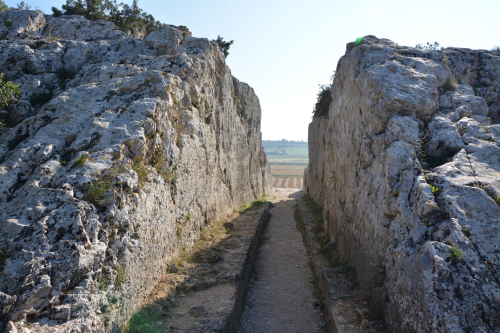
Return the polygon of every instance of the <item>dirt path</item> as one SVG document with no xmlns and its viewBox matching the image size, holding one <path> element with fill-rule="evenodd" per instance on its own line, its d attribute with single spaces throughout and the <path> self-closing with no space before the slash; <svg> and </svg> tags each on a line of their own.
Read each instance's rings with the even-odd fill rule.
<svg viewBox="0 0 500 333">
<path fill-rule="evenodd" d="M 295 199 L 302 194 L 299 189 L 273 189 L 272 195 L 277 197 L 273 202 L 275 207 L 271 209 L 272 216 L 266 234 L 266 239 L 260 251 L 256 268 L 256 277 L 250 286 L 242 321 L 238 332 L 285 332 L 289 333 L 296 332 L 325 332 L 322 328 L 323 321 L 319 310 L 315 306 L 316 299 L 313 295 L 312 275 L 308 262 L 307 251 L 302 240 L 302 236 L 297 229 L 294 217 Z"/>
</svg>

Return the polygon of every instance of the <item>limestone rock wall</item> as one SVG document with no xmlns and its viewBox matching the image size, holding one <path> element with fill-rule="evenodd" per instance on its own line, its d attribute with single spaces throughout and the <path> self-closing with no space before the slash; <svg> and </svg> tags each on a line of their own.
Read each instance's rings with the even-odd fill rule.
<svg viewBox="0 0 500 333">
<path fill-rule="evenodd" d="M 50 17 L 34 11 L 8 10 L 0 13 L 0 66 L 10 81 L 20 84 L 21 96 L 0 112 L 8 126 L 0 126 L 0 318 L 6 331 L 67 332 L 99 332 L 119 330 L 139 304 L 166 272 L 168 262 L 184 247 L 189 247 L 205 225 L 224 218 L 237 206 L 262 196 L 270 184 L 270 169 L 261 145 L 259 101 L 252 88 L 233 77 L 219 48 L 207 39 L 193 37 L 186 27 L 165 26 L 142 39 L 127 36 L 105 21 L 91 22 L 79 16 Z M 8 17 L 12 20 L 12 26 L 3 25 Z"/>
<path fill-rule="evenodd" d="M 309 166 L 306 170 L 304 192 L 325 208 L 325 229 L 337 246 L 342 259 L 354 267 L 361 284 L 372 296 L 374 304 L 383 304 L 385 320 L 395 332 L 496 332 L 500 330 L 500 115 L 500 56 L 498 52 L 452 48 L 430 51 L 399 46 L 388 40 L 367 36 L 360 45 L 348 44 L 346 53 L 339 61 L 332 90 L 332 100 L 327 117 L 315 117 L 309 127 Z M 452 79 L 458 81 L 454 90 L 447 87 L 453 87 Z"/>
</svg>

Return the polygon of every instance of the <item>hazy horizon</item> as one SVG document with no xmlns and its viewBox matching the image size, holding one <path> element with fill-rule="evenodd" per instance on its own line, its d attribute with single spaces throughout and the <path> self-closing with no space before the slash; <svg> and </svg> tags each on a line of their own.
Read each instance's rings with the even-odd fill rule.
<svg viewBox="0 0 500 333">
<path fill-rule="evenodd" d="M 390 39 L 401 45 L 409 46 L 429 42 L 438 42 L 444 47 L 460 47 L 489 50 L 500 44 L 500 39 L 492 26 L 498 21 L 500 10 L 500 1 L 435 1 L 425 0 L 420 2 L 388 0 L 374 2 L 368 1 L 355 1 L 348 3 L 337 1 L 279 1 L 267 2 L 262 0 L 238 3 L 226 0 L 208 2 L 199 0 L 172 3 L 140 0 L 138 6 L 163 23 L 188 26 L 194 36 L 216 39 L 219 34 L 226 40 L 234 40 L 226 60 L 234 76 L 253 87 L 260 100 L 262 111 L 262 138 L 266 140 L 307 140 L 307 130 L 318 90 L 318 84 L 328 83 L 330 77 L 345 49 L 345 45 L 359 37 L 370 35 Z M 52 5 L 61 8 L 63 0 L 33 1 L 27 0 L 28 4 L 50 14 Z M 7 0 L 5 4 L 15 7 L 18 2 Z"/>
</svg>

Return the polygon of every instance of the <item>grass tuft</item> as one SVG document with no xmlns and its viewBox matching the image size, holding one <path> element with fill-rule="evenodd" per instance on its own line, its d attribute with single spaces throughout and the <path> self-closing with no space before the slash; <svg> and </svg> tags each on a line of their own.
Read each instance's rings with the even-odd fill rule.
<svg viewBox="0 0 500 333">
<path fill-rule="evenodd" d="M 145 183 L 150 173 L 146 165 L 145 165 L 141 162 L 136 161 L 132 166 L 132 169 L 136 172 L 138 176 L 138 180 L 141 186 Z"/>
<path fill-rule="evenodd" d="M 448 252 L 448 257 L 449 257 L 455 262 L 457 262 L 463 259 L 464 257 L 464 252 L 457 246 L 452 242 L 451 243 L 451 249 L 449 254 Z"/>
<path fill-rule="evenodd" d="M 255 200 L 248 204 L 244 204 L 240 205 L 237 211 L 241 213 L 247 210 L 259 207 L 263 204 L 267 202 L 268 202 L 267 195 L 265 194 L 260 198 Z"/>
<path fill-rule="evenodd" d="M 451 77 L 448 77 L 443 87 L 443 92 L 452 91 L 456 91 L 458 87 L 458 83 L 456 79 Z"/>
<path fill-rule="evenodd" d="M 109 283 L 107 275 L 103 272 L 105 271 L 101 271 L 101 272 L 99 275 L 97 282 L 98 282 L 98 286 L 101 291 L 105 291 L 107 288 Z"/>
<path fill-rule="evenodd" d="M 89 157 L 89 155 L 87 154 L 82 154 L 81 156 L 76 159 L 72 165 L 72 168 L 79 167 L 84 167 Z"/>
<path fill-rule="evenodd" d="M 114 182 L 109 181 L 105 180 L 97 180 L 92 182 L 84 195 L 84 199 L 89 202 L 96 206 L 100 206 L 104 200 L 104 195 L 113 188 Z"/>
<path fill-rule="evenodd" d="M 126 273 L 124 267 L 119 264 L 118 263 L 115 267 L 115 269 L 117 273 L 115 284 L 117 287 L 127 281 Z"/>
<path fill-rule="evenodd" d="M 9 257 L 8 253 L 4 252 L 5 251 L 0 250 L 0 265 L 4 264 L 5 262 Z"/>
<path fill-rule="evenodd" d="M 153 309 L 147 308 L 141 310 L 133 315 L 132 316 L 126 326 L 124 330 L 125 333 L 153 333 L 166 332 L 158 322 L 160 319 L 160 315 L 156 313 Z"/>
<path fill-rule="evenodd" d="M 103 175 L 96 180 L 91 183 L 87 189 L 83 199 L 95 205 L 100 207 L 104 200 L 104 196 L 108 191 L 112 190 L 116 182 L 114 180 L 117 176 L 125 171 L 124 167 L 120 165 L 115 165 L 106 172 L 103 172 Z"/>
</svg>

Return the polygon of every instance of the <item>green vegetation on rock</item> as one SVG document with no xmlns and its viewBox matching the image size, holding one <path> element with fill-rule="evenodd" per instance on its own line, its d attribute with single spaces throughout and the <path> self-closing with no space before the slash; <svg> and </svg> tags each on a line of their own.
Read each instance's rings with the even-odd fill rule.
<svg viewBox="0 0 500 333">
<path fill-rule="evenodd" d="M 297 141 L 279 140 L 274 141 L 268 140 L 263 140 L 262 145 L 265 150 L 269 164 L 274 165 L 280 164 L 285 165 L 307 165 L 309 161 L 308 156 L 308 142 Z"/>
<path fill-rule="evenodd" d="M 327 84 L 319 85 L 320 90 L 317 95 L 317 100 L 314 107 L 313 112 L 313 117 L 320 117 L 327 116 L 330 104 L 332 100 L 331 94 L 331 90 L 335 76 L 335 70 L 331 77 L 331 82 Z"/>
<path fill-rule="evenodd" d="M 3 11 L 7 10 L 9 7 L 1 0 L 0 1 L 0 12 Z"/>
<path fill-rule="evenodd" d="M 72 166 L 72 168 L 77 167 L 81 167 L 85 166 L 86 163 L 89 156 L 88 154 L 82 154 L 81 156 L 76 159 Z"/>
<path fill-rule="evenodd" d="M 457 80 L 449 76 L 445 82 L 443 89 L 444 92 L 450 91 L 454 91 L 457 90 L 458 86 Z"/>
<path fill-rule="evenodd" d="M 213 40 L 213 42 L 216 42 L 219 46 L 224 55 L 226 59 L 229 54 L 229 52 L 228 51 L 230 47 L 234 42 L 233 40 L 232 40 L 228 42 L 224 41 L 224 39 L 219 35 L 217 39 Z"/>
<path fill-rule="evenodd" d="M 457 262 L 463 259 L 464 257 L 464 252 L 456 245 L 452 242 L 451 245 L 451 249 L 449 255 L 448 253 L 448 257 L 450 257 L 452 261 Z"/>
<path fill-rule="evenodd" d="M 71 15 L 81 15 L 92 21 L 101 20 L 105 20 L 113 22 L 120 30 L 130 35 L 146 35 L 153 30 L 160 27 L 161 23 L 155 20 L 153 16 L 144 12 L 138 6 L 138 0 L 134 0 L 131 5 L 123 3 L 118 4 L 115 0 L 67 0 L 66 4 L 62 5 L 62 10 L 52 6 L 52 11 L 54 16 Z"/>
<path fill-rule="evenodd" d="M 146 308 L 135 313 L 130 319 L 126 326 L 124 332 L 129 333 L 156 333 L 165 331 L 158 322 L 160 318 L 160 315 L 150 308 Z"/>
<path fill-rule="evenodd" d="M 11 100 L 18 97 L 20 93 L 19 86 L 20 85 L 15 84 L 12 82 L 6 80 L 5 78 L 5 74 L 1 73 L 0 76 L 0 108 L 4 108 L 5 107 L 9 104 Z"/>
<path fill-rule="evenodd" d="M 427 42 L 426 44 L 417 44 L 415 47 L 419 49 L 426 50 L 441 50 L 444 48 L 437 42 L 431 43 Z"/>
</svg>

